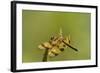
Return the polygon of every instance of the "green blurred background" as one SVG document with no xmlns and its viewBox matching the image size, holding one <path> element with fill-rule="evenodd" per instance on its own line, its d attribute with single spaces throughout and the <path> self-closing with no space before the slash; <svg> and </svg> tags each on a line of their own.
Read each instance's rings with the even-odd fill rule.
<svg viewBox="0 0 100 73">
<path fill-rule="evenodd" d="M 91 57 L 90 52 L 91 54 L 90 43 L 90 26 L 91 22 L 90 20 L 91 16 L 90 13 L 86 13 L 70 12 L 61 12 L 47 11 L 43 11 L 27 10 L 23 10 L 22 13 L 22 62 L 26 63 L 31 62 L 41 62 L 43 57 L 44 52 L 45 51 L 38 48 L 38 45 L 44 42 L 49 41 L 50 37 L 59 33 L 59 29 L 62 28 L 63 32 L 63 35 L 66 36 L 70 35 L 71 37 L 71 45 L 75 47 L 80 51 L 76 52 L 74 51 L 70 48 L 66 48 L 66 50 L 58 55 L 58 56 L 51 58 L 49 58 L 49 61 L 56 61 L 79 60 L 83 60 L 90 59 Z"/>
</svg>

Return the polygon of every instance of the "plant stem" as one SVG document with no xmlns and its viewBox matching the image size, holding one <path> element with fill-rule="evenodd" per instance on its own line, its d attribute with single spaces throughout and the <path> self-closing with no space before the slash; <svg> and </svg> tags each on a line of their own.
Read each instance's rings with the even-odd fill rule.
<svg viewBox="0 0 100 73">
<path fill-rule="evenodd" d="M 41 61 L 46 62 L 47 62 L 48 57 L 48 53 L 49 49 L 47 48 L 46 48 L 43 56 L 43 60 Z"/>
</svg>

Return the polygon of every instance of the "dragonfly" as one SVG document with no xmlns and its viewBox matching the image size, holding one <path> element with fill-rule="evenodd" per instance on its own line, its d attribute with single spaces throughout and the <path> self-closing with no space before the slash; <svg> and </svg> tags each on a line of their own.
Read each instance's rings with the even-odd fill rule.
<svg viewBox="0 0 100 73">
<path fill-rule="evenodd" d="M 43 60 L 41 61 L 46 62 L 47 62 L 48 58 L 48 55 L 50 57 L 54 57 L 59 55 L 59 54 L 65 50 L 65 48 L 69 47 L 75 51 L 78 51 L 78 49 L 77 49 L 72 46 L 71 47 L 70 40 L 70 35 L 69 35 L 65 37 L 62 35 L 62 29 L 60 29 L 59 34 L 56 36 L 52 36 L 48 42 L 40 43 L 42 44 L 38 45 L 38 48 L 43 49 L 45 50 L 43 58 Z"/>
</svg>

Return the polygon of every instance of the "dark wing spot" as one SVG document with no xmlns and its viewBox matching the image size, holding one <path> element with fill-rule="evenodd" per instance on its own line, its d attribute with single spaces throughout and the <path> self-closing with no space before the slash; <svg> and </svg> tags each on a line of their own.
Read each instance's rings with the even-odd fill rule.
<svg viewBox="0 0 100 73">
<path fill-rule="evenodd" d="M 60 51 L 64 51 L 64 48 L 61 48 Z"/>
<path fill-rule="evenodd" d="M 52 51 L 52 53 L 56 56 L 59 54 Z"/>
<path fill-rule="evenodd" d="M 51 39 L 52 41 L 54 38 L 54 36 L 52 36 Z"/>
<path fill-rule="evenodd" d="M 56 56 L 59 54 L 55 53 L 55 57 Z"/>
<path fill-rule="evenodd" d="M 66 47 L 65 43 L 63 46 L 64 47 Z"/>
</svg>

